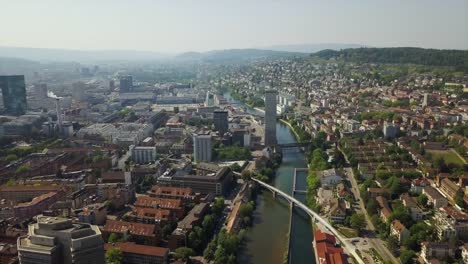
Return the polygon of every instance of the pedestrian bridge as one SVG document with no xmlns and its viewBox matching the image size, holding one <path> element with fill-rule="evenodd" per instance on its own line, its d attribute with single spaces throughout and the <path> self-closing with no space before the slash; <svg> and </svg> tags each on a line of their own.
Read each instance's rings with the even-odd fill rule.
<svg viewBox="0 0 468 264">
<path fill-rule="evenodd" d="M 252 178 L 252 180 L 259 184 L 263 187 L 271 191 L 276 195 L 279 195 L 285 199 L 292 204 L 300 208 L 310 215 L 314 222 L 316 221 L 323 225 L 331 233 L 340 241 L 341 245 L 357 262 L 357 263 L 364 264 L 364 263 L 360 256 L 357 254 L 355 246 L 352 245 L 325 219 L 305 205 L 304 204 L 288 194 L 268 184 L 257 179 Z"/>
</svg>

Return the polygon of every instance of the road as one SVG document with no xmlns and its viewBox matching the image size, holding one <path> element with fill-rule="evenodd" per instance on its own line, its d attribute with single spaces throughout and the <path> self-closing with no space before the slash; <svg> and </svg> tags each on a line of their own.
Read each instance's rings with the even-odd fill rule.
<svg viewBox="0 0 468 264">
<path fill-rule="evenodd" d="M 346 175 L 350 181 L 352 186 L 352 191 L 355 197 L 357 198 L 361 213 L 363 213 L 365 216 L 367 228 L 375 237 L 375 227 L 370 218 L 367 212 L 362 198 L 361 197 L 358 185 L 353 173 L 352 168 L 344 168 L 344 170 Z M 391 260 L 392 263 L 399 264 L 400 262 L 388 249 L 385 245 L 385 242 L 380 239 L 376 238 L 368 237 L 369 244 L 379 253 L 381 257 L 387 260 Z"/>
</svg>

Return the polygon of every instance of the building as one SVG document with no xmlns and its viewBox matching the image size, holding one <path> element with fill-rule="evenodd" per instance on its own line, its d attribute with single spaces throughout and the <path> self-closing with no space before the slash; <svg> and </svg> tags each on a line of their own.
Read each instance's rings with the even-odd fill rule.
<svg viewBox="0 0 468 264">
<path fill-rule="evenodd" d="M 193 136 L 194 148 L 194 160 L 195 162 L 206 161 L 211 161 L 212 157 L 212 148 L 211 135 L 209 134 L 197 134 Z"/>
<path fill-rule="evenodd" d="M 169 250 L 168 248 L 157 247 L 144 245 L 139 245 L 134 243 L 128 242 L 123 243 L 107 244 L 104 245 L 106 251 L 107 251 L 113 248 L 118 248 L 122 253 L 122 264 L 168 264 Z"/>
<path fill-rule="evenodd" d="M 440 260 L 447 257 L 454 257 L 456 249 L 455 247 L 451 247 L 448 242 L 422 242 L 421 245 L 421 258 L 424 262 L 425 263 L 429 264 L 434 259 L 438 259 Z"/>
<path fill-rule="evenodd" d="M 20 263 L 25 264 L 37 264 L 41 263 L 60 264 L 85 263 L 94 264 L 100 264 L 105 262 L 103 242 L 100 231 L 97 226 L 82 223 L 74 224 L 71 219 L 56 217 L 41 216 L 37 216 L 37 222 L 29 225 L 28 232 L 28 236 L 20 237 L 17 240 Z"/>
<path fill-rule="evenodd" d="M 423 214 L 424 216 L 422 209 L 418 206 L 416 201 L 414 197 L 412 197 L 407 193 L 400 195 L 400 199 L 405 207 L 408 208 L 411 215 L 411 218 L 415 221 L 419 221 L 423 219 Z"/>
<path fill-rule="evenodd" d="M 40 214 L 44 211 L 48 209 L 52 204 L 58 201 L 58 194 L 55 192 L 48 192 L 50 193 L 43 194 L 34 198 L 30 202 L 20 203 L 14 206 L 14 211 L 15 217 L 22 220 L 24 219 L 28 219 L 32 217 Z"/>
<path fill-rule="evenodd" d="M 426 195 L 428 198 L 428 203 L 432 205 L 435 209 L 447 206 L 448 202 L 447 199 L 434 188 L 430 186 L 425 186 L 422 192 L 422 193 Z"/>
<path fill-rule="evenodd" d="M 402 241 L 409 237 L 410 233 L 408 229 L 398 220 L 393 220 L 390 226 L 390 235 L 394 236 L 398 239 L 399 243 L 402 243 Z"/>
<path fill-rule="evenodd" d="M 461 255 L 464 262 L 464 263 L 468 263 L 468 243 L 465 243 L 462 247 L 462 251 Z"/>
<path fill-rule="evenodd" d="M 219 132 L 220 135 L 222 135 L 227 132 L 228 132 L 229 127 L 228 118 L 228 111 L 220 110 L 213 112 L 213 122 L 215 130 Z"/>
<path fill-rule="evenodd" d="M 130 145 L 129 150 L 133 161 L 138 164 L 144 164 L 154 162 L 156 159 L 156 155 L 157 155 L 155 146 L 151 147 L 152 146 L 140 146 Z"/>
<path fill-rule="evenodd" d="M 5 199 L 11 201 L 19 202 L 24 201 L 29 201 L 36 197 L 47 193 L 54 192 L 58 193 L 60 197 L 64 196 L 65 192 L 65 187 L 58 185 L 43 185 L 39 186 L 29 185 L 17 185 L 15 186 L 4 186 L 0 187 L 0 199 Z"/>
<path fill-rule="evenodd" d="M 25 114 L 27 109 L 26 90 L 25 84 L 24 75 L 12 75 L 8 76 L 0 76 L 0 89 L 2 90 L 3 102 L 4 109 L 7 114 L 16 115 L 21 115 Z"/>
<path fill-rule="evenodd" d="M 414 179 L 411 184 L 411 188 L 410 191 L 419 194 L 421 194 L 423 190 L 426 186 L 430 186 L 430 183 L 428 179 L 424 178 L 416 178 L 418 179 Z"/>
<path fill-rule="evenodd" d="M 314 234 L 314 246 L 316 258 L 316 263 L 325 264 L 347 264 L 347 257 L 344 253 L 343 248 L 338 247 L 335 236 L 323 232 L 319 229 L 317 229 Z"/>
<path fill-rule="evenodd" d="M 133 90 L 133 81 L 132 76 L 122 76 L 120 79 L 120 93 L 125 93 L 134 91 Z"/>
<path fill-rule="evenodd" d="M 136 202 L 134 203 L 135 207 L 146 208 L 165 209 L 170 211 L 170 216 L 167 216 L 167 218 L 176 219 L 180 219 L 184 216 L 185 212 L 183 201 L 179 199 L 156 198 L 152 197 L 144 196 L 138 196 Z M 158 212 L 157 216 L 158 215 L 162 216 L 166 214 L 165 212 Z M 142 213 L 154 214 L 157 212 L 143 212 Z"/>
<path fill-rule="evenodd" d="M 443 240 L 455 236 L 460 240 L 464 240 L 468 239 L 468 215 L 460 211 L 454 207 L 446 206 L 436 211 L 434 218 L 436 224 L 436 228 L 439 239 Z"/>
<path fill-rule="evenodd" d="M 149 196 L 154 197 L 162 198 L 175 199 L 179 199 L 184 201 L 185 202 L 198 202 L 200 198 L 200 194 L 195 194 L 191 188 L 185 187 L 187 188 L 172 187 L 155 185 L 151 189 L 151 190 L 147 192 Z"/>
<path fill-rule="evenodd" d="M 166 223 L 174 221 L 178 221 L 177 215 L 166 209 L 155 208 L 151 208 L 135 207 L 132 211 L 126 214 L 126 215 L 130 221 L 151 224 L 157 224 L 161 226 L 166 224 Z"/>
<path fill-rule="evenodd" d="M 265 129 L 264 142 L 266 146 L 276 145 L 276 123 L 277 95 L 277 91 L 273 90 L 267 90 L 265 93 Z"/>
<path fill-rule="evenodd" d="M 224 167 L 219 169 L 216 173 L 211 173 L 204 175 L 193 175 L 181 173 L 177 173 L 172 176 L 162 176 L 158 178 L 158 184 L 161 185 L 177 187 L 187 187 L 192 189 L 195 193 L 221 195 L 225 195 L 228 191 L 233 179 L 233 175 L 231 169 L 228 167 Z"/>
<path fill-rule="evenodd" d="M 89 205 L 81 210 L 82 211 L 77 214 L 80 222 L 87 223 L 95 225 L 104 225 L 106 221 L 107 217 L 107 208 L 104 203 L 99 203 L 97 204 L 93 204 Z"/>
<path fill-rule="evenodd" d="M 121 237 L 127 235 L 131 235 L 132 239 L 139 244 L 151 245 L 155 245 L 159 242 L 160 236 L 160 232 L 156 229 L 156 225 L 152 224 L 137 223 L 131 222 L 119 221 L 111 220 L 107 220 L 105 225 L 102 229 L 102 236 L 106 241 L 110 235 L 110 234 L 114 233 Z"/>
<path fill-rule="evenodd" d="M 422 107 L 424 107 L 428 106 L 428 97 L 429 97 L 428 93 L 424 93 L 423 96 Z"/>
<path fill-rule="evenodd" d="M 347 214 L 346 213 L 346 203 L 344 200 L 336 198 L 332 198 L 330 202 L 330 207 L 329 218 L 330 222 L 339 224 L 343 224 L 345 220 Z"/>
<path fill-rule="evenodd" d="M 209 203 L 200 203 L 195 206 L 178 224 L 176 229 L 173 232 L 168 242 L 168 245 L 171 250 L 174 250 L 180 247 L 185 245 L 185 239 L 189 232 L 197 225 L 201 224 L 205 215 L 209 208 Z"/>
<path fill-rule="evenodd" d="M 459 192 L 461 188 L 454 182 L 448 178 L 444 178 L 439 182 L 441 182 L 440 191 L 441 189 L 442 193 L 446 195 L 449 199 L 454 200 L 455 196 L 456 196 L 457 192 Z"/>
<path fill-rule="evenodd" d="M 317 172 L 317 177 L 320 181 L 322 187 L 332 187 L 343 181 L 344 177 L 343 179 L 340 172 L 334 168 L 331 169 Z"/>
<path fill-rule="evenodd" d="M 18 259 L 17 258 L 18 253 L 17 252 L 17 248 L 16 244 L 4 243 L 0 243 L 0 263 L 3 264 L 10 264 L 17 263 Z"/>
<path fill-rule="evenodd" d="M 206 97 L 204 105 L 207 107 L 209 107 L 214 106 L 215 102 L 214 101 L 214 94 L 212 94 L 212 93 L 208 91 Z"/>
<path fill-rule="evenodd" d="M 387 122 L 385 122 L 383 129 L 383 133 L 385 138 L 392 139 L 396 137 L 398 131 L 398 127 L 395 126 Z"/>
</svg>

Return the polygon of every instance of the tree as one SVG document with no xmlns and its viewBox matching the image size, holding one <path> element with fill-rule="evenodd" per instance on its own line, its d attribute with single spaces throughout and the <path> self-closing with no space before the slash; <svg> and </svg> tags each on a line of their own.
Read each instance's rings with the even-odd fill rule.
<svg viewBox="0 0 468 264">
<path fill-rule="evenodd" d="M 242 204 L 239 209 L 240 216 L 243 217 L 250 217 L 252 214 L 254 209 L 254 205 L 253 202 L 247 202 L 249 203 Z"/>
<path fill-rule="evenodd" d="M 5 186 L 9 187 L 14 186 L 16 185 L 16 181 L 13 179 L 9 179 L 5 184 Z"/>
<path fill-rule="evenodd" d="M 350 225 L 351 227 L 359 232 L 364 228 L 366 224 L 365 222 L 365 218 L 364 214 L 356 214 L 356 213 L 352 215 L 350 221 Z"/>
<path fill-rule="evenodd" d="M 457 205 L 462 208 L 464 208 L 464 194 L 462 190 L 459 190 L 456 194 L 454 200 Z"/>
<path fill-rule="evenodd" d="M 216 250 L 214 255 L 214 259 L 216 264 L 225 264 L 227 262 L 227 258 L 225 249 L 220 245 L 219 244 Z"/>
<path fill-rule="evenodd" d="M 214 254 L 217 248 L 216 239 L 216 235 L 213 239 L 207 246 L 203 253 L 203 255 L 205 259 L 210 261 L 214 259 Z"/>
<path fill-rule="evenodd" d="M 106 263 L 107 264 L 118 264 L 122 263 L 123 255 L 122 256 L 122 251 L 118 248 L 115 247 L 108 250 L 107 251 L 105 255 Z"/>
<path fill-rule="evenodd" d="M 426 206 L 428 202 L 428 197 L 424 194 L 420 194 L 417 198 L 417 203 L 422 206 Z"/>
<path fill-rule="evenodd" d="M 206 233 L 207 232 L 211 232 L 214 227 L 215 221 L 214 216 L 212 215 L 206 215 L 203 220 L 202 225 L 202 226 Z"/>
<path fill-rule="evenodd" d="M 388 181 L 386 186 L 391 192 L 393 194 L 399 195 L 405 191 L 403 187 L 399 178 L 395 176 L 392 176 Z"/>
<path fill-rule="evenodd" d="M 111 233 L 108 238 L 108 243 L 114 243 L 118 242 L 119 238 L 117 234 L 115 233 Z"/>
<path fill-rule="evenodd" d="M 213 213 L 218 216 L 222 213 L 222 211 L 224 208 L 224 198 L 220 197 L 217 197 L 215 200 L 214 205 L 213 203 L 212 209 Z"/>
<path fill-rule="evenodd" d="M 396 255 L 398 253 L 399 243 L 398 239 L 394 236 L 390 236 L 387 241 L 388 245 L 388 249 L 391 251 L 393 255 Z"/>
<path fill-rule="evenodd" d="M 251 172 L 248 170 L 244 170 L 243 172 L 242 170 L 241 177 L 243 180 L 249 180 L 251 176 Z"/>
<path fill-rule="evenodd" d="M 17 155 L 13 154 L 9 154 L 5 159 L 7 162 L 11 162 L 18 159 Z"/>
<path fill-rule="evenodd" d="M 367 213 L 368 211 L 369 215 L 373 215 L 377 214 L 378 210 L 378 206 L 376 201 L 373 199 L 369 199 L 366 205 Z"/>
<path fill-rule="evenodd" d="M 31 169 L 28 165 L 24 165 L 24 164 L 20 166 L 19 166 L 15 172 L 15 173 L 20 174 L 25 173 L 31 171 Z"/>
<path fill-rule="evenodd" d="M 195 255 L 196 254 L 194 250 L 190 248 L 186 247 L 180 247 L 175 250 L 175 257 L 184 261 L 188 261 L 190 257 Z"/>
<path fill-rule="evenodd" d="M 448 168 L 443 157 L 437 157 L 434 162 L 434 167 L 440 172 L 448 172 Z"/>
<path fill-rule="evenodd" d="M 236 264 L 236 258 L 234 254 L 230 254 L 227 259 L 227 264 Z"/>
<path fill-rule="evenodd" d="M 168 223 L 163 226 L 162 231 L 163 237 L 167 239 L 171 234 L 173 230 L 172 226 L 170 226 L 172 225 Z"/>
<path fill-rule="evenodd" d="M 415 256 L 415 252 L 411 250 L 403 250 L 400 256 L 400 261 L 401 259 L 402 264 L 409 264 L 414 263 L 413 260 L 413 259 Z"/>
<path fill-rule="evenodd" d="M 230 167 L 232 171 L 239 172 L 242 170 L 241 166 L 237 163 L 235 163 L 230 166 Z"/>
</svg>

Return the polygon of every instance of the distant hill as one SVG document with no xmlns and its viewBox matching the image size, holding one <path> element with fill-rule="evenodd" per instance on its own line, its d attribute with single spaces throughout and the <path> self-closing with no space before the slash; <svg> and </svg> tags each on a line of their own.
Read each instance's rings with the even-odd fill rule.
<svg viewBox="0 0 468 264">
<path fill-rule="evenodd" d="M 218 50 L 203 52 L 187 52 L 173 56 L 155 52 L 145 51 L 119 50 L 78 50 L 56 49 L 28 48 L 16 47 L 0 47 L 0 57 L 7 57 L 24 59 L 43 62 L 68 62 L 72 61 L 81 62 L 110 61 L 136 61 L 159 60 L 169 60 L 173 59 L 187 61 L 224 62 L 236 62 L 249 60 L 284 57 L 299 56 L 304 56 L 308 55 L 304 53 L 253 49 L 240 49 Z"/>
<path fill-rule="evenodd" d="M 452 66 L 459 70 L 468 72 L 468 50 L 445 50 L 429 49 L 406 47 L 401 47 L 397 48 L 369 48 L 347 49 L 338 51 L 329 49 L 317 52 L 311 55 L 324 59 L 342 59 L 346 61 L 364 63 L 397 63 L 408 64 L 406 63 L 433 66 Z"/>
<path fill-rule="evenodd" d="M 224 62 L 236 62 L 256 60 L 262 59 L 281 58 L 291 57 L 298 56 L 307 56 L 308 54 L 304 53 L 279 51 L 256 49 L 229 49 L 225 50 L 217 50 L 200 53 L 201 52 L 191 52 L 183 53 L 175 57 L 176 59 L 181 60 L 197 60 L 207 62 L 223 63 Z"/>
<path fill-rule="evenodd" d="M 28 48 L 16 47 L 0 47 L 0 57 L 12 57 L 38 61 L 54 61 L 58 62 L 79 61 L 79 62 L 90 61 L 128 60 L 155 60 L 168 57 L 160 53 L 145 51 L 119 50 L 79 50 L 57 49 Z"/>
<path fill-rule="evenodd" d="M 276 51 L 299 52 L 304 53 L 314 53 L 323 50 L 329 49 L 334 50 L 338 50 L 352 48 L 356 48 L 367 47 L 367 45 L 353 44 L 326 43 L 318 43 L 316 44 L 305 44 L 283 45 L 277 45 L 264 47 L 263 49 L 271 50 Z"/>
</svg>

